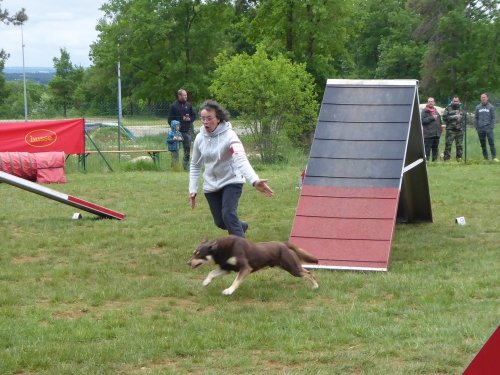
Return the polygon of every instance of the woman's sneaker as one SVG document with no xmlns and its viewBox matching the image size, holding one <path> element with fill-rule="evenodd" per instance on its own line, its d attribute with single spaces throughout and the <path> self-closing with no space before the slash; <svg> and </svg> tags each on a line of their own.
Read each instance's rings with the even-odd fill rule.
<svg viewBox="0 0 500 375">
<path fill-rule="evenodd" d="M 241 225 L 243 230 L 244 235 L 248 229 L 249 226 L 247 222 L 241 221 Z"/>
</svg>

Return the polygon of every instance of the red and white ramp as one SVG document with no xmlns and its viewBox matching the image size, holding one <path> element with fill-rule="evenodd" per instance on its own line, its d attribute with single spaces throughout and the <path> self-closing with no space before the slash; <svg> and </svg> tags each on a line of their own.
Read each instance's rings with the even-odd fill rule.
<svg viewBox="0 0 500 375">
<path fill-rule="evenodd" d="M 4 172 L 0 171 L 0 181 L 22 189 L 45 197 L 80 209 L 94 214 L 104 218 L 109 218 L 121 220 L 125 218 L 124 214 L 114 211 L 90 202 L 62 193 L 38 184 Z"/>
</svg>

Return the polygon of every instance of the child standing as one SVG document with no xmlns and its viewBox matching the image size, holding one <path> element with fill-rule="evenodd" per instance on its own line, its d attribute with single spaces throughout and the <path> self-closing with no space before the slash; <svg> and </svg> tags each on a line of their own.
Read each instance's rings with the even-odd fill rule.
<svg viewBox="0 0 500 375">
<path fill-rule="evenodd" d="M 172 157 L 171 162 L 171 167 L 173 168 L 177 166 L 179 161 L 179 153 L 180 143 L 184 140 L 180 131 L 180 122 L 176 120 L 171 120 L 171 129 L 168 133 L 166 143 L 167 143 L 168 151 L 170 151 Z"/>
</svg>

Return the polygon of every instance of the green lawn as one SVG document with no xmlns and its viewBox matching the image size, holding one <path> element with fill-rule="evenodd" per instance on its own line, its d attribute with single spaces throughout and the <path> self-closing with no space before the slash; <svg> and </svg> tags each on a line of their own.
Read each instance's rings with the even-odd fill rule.
<svg viewBox="0 0 500 375">
<path fill-rule="evenodd" d="M 305 280 L 297 279 L 275 268 L 251 275 L 230 298 L 221 294 L 235 276 L 220 277 L 205 289 L 200 285 L 210 267 L 192 270 L 185 264 L 195 247 L 205 235 L 211 238 L 225 234 L 214 226 L 202 195 L 195 210 L 188 208 L 186 172 L 171 171 L 165 165 L 158 170 L 106 172 L 97 161 L 85 174 L 78 171 L 74 160 L 68 160 L 67 183 L 52 188 L 127 214 L 126 220 L 98 220 L 94 215 L 81 211 L 83 220 L 71 220 L 73 213 L 79 210 L 0 183 L 0 374 L 356 374 L 458 374 L 464 370 L 500 322 L 499 233 L 498 217 L 500 176 L 499 164 L 475 164 L 439 163 L 428 167 L 434 223 L 396 225 L 390 267 L 387 273 L 314 270 L 321 288 L 313 291 Z M 291 159 L 290 164 L 271 167 L 257 165 L 258 172 L 275 189 L 275 198 L 265 198 L 247 185 L 240 203 L 240 216 L 250 223 L 249 240 L 286 240 L 289 235 L 299 194 L 297 182 L 306 158 Z M 457 216 L 465 216 L 467 226 L 454 224 Z"/>
</svg>

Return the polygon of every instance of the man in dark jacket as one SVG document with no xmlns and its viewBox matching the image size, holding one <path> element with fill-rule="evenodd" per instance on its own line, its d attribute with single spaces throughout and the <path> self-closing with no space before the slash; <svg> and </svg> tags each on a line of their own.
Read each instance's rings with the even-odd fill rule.
<svg viewBox="0 0 500 375">
<path fill-rule="evenodd" d="M 458 96 L 454 96 L 452 101 L 448 107 L 446 107 L 443 117 L 446 124 L 446 136 L 444 156 L 444 160 L 447 161 L 451 159 L 451 150 L 453 142 L 455 141 L 456 153 L 456 161 L 462 161 L 463 148 L 464 132 L 466 113 L 461 108 L 462 104 L 460 101 Z"/>
<path fill-rule="evenodd" d="M 183 164 L 184 170 L 189 170 L 191 145 L 194 132 L 193 123 L 195 119 L 195 115 L 191 103 L 186 99 L 188 98 L 187 91 L 183 89 L 179 89 L 177 92 L 177 99 L 171 105 L 169 110 L 168 121 L 170 125 L 173 120 L 176 120 L 180 122 L 180 129 L 183 139 Z"/>
<path fill-rule="evenodd" d="M 425 153 L 427 162 L 430 158 L 431 151 L 432 149 L 432 160 L 433 162 L 437 161 L 438 155 L 438 149 L 441 132 L 441 117 L 438 112 L 435 106 L 435 99 L 429 96 L 426 107 L 422 110 L 421 114 L 421 118 L 423 130 Z"/>
<path fill-rule="evenodd" d="M 493 131 L 496 121 L 496 115 L 494 106 L 489 101 L 488 93 L 483 93 L 480 98 L 481 102 L 475 109 L 476 130 L 477 130 L 484 159 L 488 161 L 488 152 L 486 144 L 487 139 L 490 147 L 491 157 L 493 161 L 497 162 L 499 161 L 496 157 L 496 151 L 494 141 L 494 135 Z"/>
</svg>

